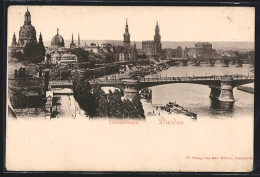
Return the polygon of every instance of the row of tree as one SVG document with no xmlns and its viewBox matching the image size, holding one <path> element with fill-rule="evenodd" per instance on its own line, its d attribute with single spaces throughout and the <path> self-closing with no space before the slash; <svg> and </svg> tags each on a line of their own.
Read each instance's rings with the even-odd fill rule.
<svg viewBox="0 0 260 177">
<path fill-rule="evenodd" d="M 75 100 L 77 101 L 81 109 L 82 109 L 91 117 L 100 117 L 123 118 L 145 118 L 143 107 L 139 97 L 136 97 L 130 101 L 129 99 L 120 99 L 123 95 L 121 91 L 116 89 L 113 93 L 110 89 L 108 95 L 99 87 L 101 86 L 96 86 L 92 89 L 88 81 L 85 80 L 85 77 L 73 77 L 73 91 Z"/>
</svg>

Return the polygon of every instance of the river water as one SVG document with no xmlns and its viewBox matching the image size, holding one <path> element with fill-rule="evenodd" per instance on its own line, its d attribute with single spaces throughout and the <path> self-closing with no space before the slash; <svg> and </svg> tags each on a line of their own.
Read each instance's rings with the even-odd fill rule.
<svg viewBox="0 0 260 177">
<path fill-rule="evenodd" d="M 235 98 L 235 102 L 232 109 L 225 110 L 217 109 L 211 105 L 215 104 L 213 103 L 209 97 L 210 93 L 210 89 L 208 86 L 195 84 L 170 84 L 157 86 L 152 87 L 152 104 L 157 105 L 164 105 L 171 101 L 175 102 L 180 105 L 189 110 L 198 114 L 198 118 L 220 118 L 244 116 L 252 115 L 254 108 L 254 95 L 252 94 L 241 91 L 234 88 L 233 93 Z M 215 67 L 199 66 L 200 67 L 192 66 L 174 66 L 155 75 L 152 77 L 170 77 L 175 76 L 179 77 L 192 76 L 207 76 L 214 75 L 235 74 L 252 75 L 251 69 L 250 65 L 243 65 L 243 67 L 235 67 L 233 64 L 228 67 L 223 67 L 219 64 L 215 64 Z M 246 84 L 249 86 L 254 87 L 254 84 Z M 145 77 L 151 77 L 150 75 Z"/>
</svg>

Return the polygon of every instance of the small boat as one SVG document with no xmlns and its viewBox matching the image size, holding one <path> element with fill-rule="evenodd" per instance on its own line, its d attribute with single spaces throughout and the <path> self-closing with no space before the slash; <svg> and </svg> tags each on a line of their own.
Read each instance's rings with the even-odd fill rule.
<svg viewBox="0 0 260 177">
<path fill-rule="evenodd" d="M 197 114 L 189 111 L 180 106 L 174 102 L 168 102 L 170 103 L 166 104 L 165 110 L 169 113 L 170 113 L 174 112 L 178 114 L 182 114 L 188 116 L 193 119 L 196 119 L 197 118 Z"/>
</svg>

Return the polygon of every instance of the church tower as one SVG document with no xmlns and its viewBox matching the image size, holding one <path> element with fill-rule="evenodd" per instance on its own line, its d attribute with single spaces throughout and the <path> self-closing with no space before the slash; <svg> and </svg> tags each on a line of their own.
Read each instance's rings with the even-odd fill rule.
<svg viewBox="0 0 260 177">
<path fill-rule="evenodd" d="M 31 25 L 31 15 L 28 9 L 28 8 L 27 6 L 27 10 L 24 16 L 24 24 L 21 28 L 20 26 L 19 37 L 19 42 L 18 40 L 19 45 L 23 46 L 23 47 L 29 42 L 37 42 L 36 36 L 36 32 L 35 27 Z"/>
<path fill-rule="evenodd" d="M 161 42 L 160 29 L 158 23 L 158 21 L 157 21 L 155 29 L 154 41 L 155 47 L 155 55 L 159 55 L 160 54 L 162 50 L 161 46 Z"/>
<path fill-rule="evenodd" d="M 24 25 L 31 25 L 31 15 L 28 9 L 28 6 L 27 9 L 27 13 L 26 11 L 25 16 Z"/>
<path fill-rule="evenodd" d="M 78 47 L 80 47 L 80 34 L 78 32 Z"/>
<path fill-rule="evenodd" d="M 16 37 L 15 32 L 13 35 L 12 42 L 11 46 L 13 47 L 17 45 Z"/>
<path fill-rule="evenodd" d="M 75 45 L 73 37 L 73 32 L 72 34 L 72 40 L 70 44 L 70 48 L 75 48 Z"/>
<path fill-rule="evenodd" d="M 42 45 L 43 45 L 43 41 L 41 32 L 40 31 L 39 39 L 39 43 L 37 44 Z"/>
<path fill-rule="evenodd" d="M 123 43 L 124 47 L 130 47 L 130 33 L 129 32 L 127 18 L 126 21 L 125 31 L 124 36 L 123 34 L 124 39 Z"/>
</svg>

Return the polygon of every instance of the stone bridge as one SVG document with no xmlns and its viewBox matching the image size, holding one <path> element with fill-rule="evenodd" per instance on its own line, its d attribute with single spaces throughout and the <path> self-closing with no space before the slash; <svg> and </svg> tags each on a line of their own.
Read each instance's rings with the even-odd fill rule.
<svg viewBox="0 0 260 177">
<path fill-rule="evenodd" d="M 133 80 L 129 79 L 123 80 L 113 79 L 103 80 L 99 79 L 91 80 L 90 83 L 93 87 L 96 84 L 102 87 L 115 87 L 123 90 L 125 98 L 131 99 L 139 95 L 139 91 L 144 88 L 167 84 L 182 83 L 198 84 L 210 86 L 211 90 L 210 97 L 218 100 L 224 102 L 234 102 L 235 100 L 233 94 L 233 88 L 237 87 L 237 86 L 255 82 L 254 81 L 254 75 L 236 75 L 231 75 L 215 76 L 217 75 L 209 76 L 183 77 L 171 77 L 149 78 L 142 78 L 138 80 Z"/>
<path fill-rule="evenodd" d="M 193 66 L 199 66 L 201 62 L 203 62 L 207 64 L 209 66 L 214 66 L 214 65 L 216 61 L 220 61 L 222 65 L 222 67 L 228 67 L 230 62 L 236 66 L 237 67 L 242 67 L 242 64 L 245 63 L 250 63 L 250 59 L 244 59 L 236 57 L 222 57 L 218 58 L 171 58 L 170 61 L 173 62 L 179 62 L 180 66 L 187 66 L 188 61 L 191 61 Z"/>
</svg>

